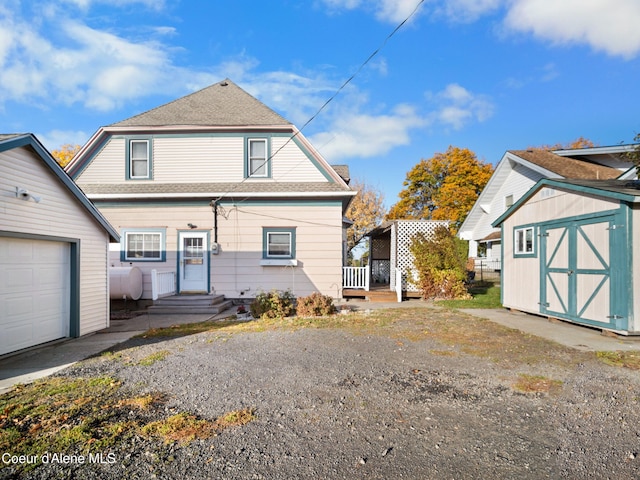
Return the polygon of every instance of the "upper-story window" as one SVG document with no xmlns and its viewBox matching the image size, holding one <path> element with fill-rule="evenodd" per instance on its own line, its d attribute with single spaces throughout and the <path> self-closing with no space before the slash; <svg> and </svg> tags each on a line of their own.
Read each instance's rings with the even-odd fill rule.
<svg viewBox="0 0 640 480">
<path fill-rule="evenodd" d="M 128 170 L 128 179 L 151 179 L 151 139 L 130 139 L 127 144 Z"/>
<path fill-rule="evenodd" d="M 256 178 L 267 178 L 271 176 L 271 169 L 269 155 L 269 144 L 268 139 L 264 138 L 247 138 L 246 165 L 246 176 Z"/>
</svg>

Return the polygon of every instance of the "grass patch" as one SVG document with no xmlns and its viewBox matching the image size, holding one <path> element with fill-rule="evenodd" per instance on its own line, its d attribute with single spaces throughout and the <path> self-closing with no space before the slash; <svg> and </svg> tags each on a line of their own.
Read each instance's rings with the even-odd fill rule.
<svg viewBox="0 0 640 480">
<path fill-rule="evenodd" d="M 144 357 L 137 362 L 137 365 L 144 366 L 150 366 L 157 362 L 165 359 L 171 353 L 167 350 L 162 350 L 153 353 Z"/>
<path fill-rule="evenodd" d="M 158 393 L 132 395 L 114 378 L 104 376 L 87 378 L 49 377 L 27 385 L 18 385 L 11 391 L 0 396 L 0 452 L 12 455 L 23 455 L 35 458 L 34 463 L 18 464 L 7 464 L 0 461 L 0 470 L 12 468 L 19 473 L 36 468 L 45 452 L 69 455 L 88 455 L 116 449 L 134 435 L 154 432 L 166 439 L 173 439 L 183 444 L 195 438 L 207 438 L 233 426 L 243 425 L 254 419 L 252 410 L 242 410 L 228 413 L 213 422 L 200 419 L 184 412 L 167 418 L 164 407 L 166 396 Z"/>
<path fill-rule="evenodd" d="M 524 374 L 518 374 L 518 380 L 512 385 L 515 390 L 525 393 L 554 393 L 560 390 L 563 382 L 562 381 L 550 379 L 543 376 Z"/>
<path fill-rule="evenodd" d="M 599 361 L 611 366 L 628 368 L 634 370 L 640 370 L 640 352 L 612 351 L 601 351 L 595 353 Z"/>
<path fill-rule="evenodd" d="M 501 308 L 500 293 L 501 290 L 499 286 L 487 282 L 474 284 L 468 290 L 472 297 L 470 300 L 444 300 L 436 301 L 434 304 L 448 308 L 466 309 L 467 308 L 480 308 L 484 309 Z"/>
<path fill-rule="evenodd" d="M 163 420 L 150 423 L 141 429 L 141 433 L 147 436 L 158 437 L 162 439 L 166 443 L 171 443 L 176 442 L 182 445 L 186 445 L 197 439 L 205 439 L 216 435 L 228 428 L 247 424 L 255 418 L 253 409 L 245 409 L 226 413 L 222 416 L 213 422 L 197 418 L 196 416 L 184 413 L 180 413 Z"/>
</svg>

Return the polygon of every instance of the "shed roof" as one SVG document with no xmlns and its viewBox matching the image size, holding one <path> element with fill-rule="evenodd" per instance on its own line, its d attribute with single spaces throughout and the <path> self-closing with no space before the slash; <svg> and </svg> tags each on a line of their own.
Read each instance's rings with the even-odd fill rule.
<svg viewBox="0 0 640 480">
<path fill-rule="evenodd" d="M 567 190 L 589 195 L 593 195 L 615 199 L 631 203 L 640 203 L 640 180 L 622 180 L 618 179 L 602 180 L 562 180 L 542 179 L 502 215 L 493 222 L 492 226 L 497 227 L 501 224 L 540 189 L 547 187 Z"/>
<path fill-rule="evenodd" d="M 111 125 L 115 127 L 173 126 L 182 125 L 205 126 L 255 126 L 292 125 L 287 120 L 228 79 L 219 82 L 188 95 Z"/>
</svg>

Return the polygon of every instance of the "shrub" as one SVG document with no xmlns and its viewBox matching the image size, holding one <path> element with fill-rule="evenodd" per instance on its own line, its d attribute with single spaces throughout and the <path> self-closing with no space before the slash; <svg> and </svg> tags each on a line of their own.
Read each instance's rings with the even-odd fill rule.
<svg viewBox="0 0 640 480">
<path fill-rule="evenodd" d="M 335 308 L 333 304 L 333 298 L 315 291 L 314 293 L 306 297 L 301 297 L 297 299 L 296 315 L 306 317 L 317 316 L 325 316 L 335 313 Z"/>
<path fill-rule="evenodd" d="M 251 315 L 255 318 L 260 318 L 264 317 L 271 318 L 280 318 L 292 315 L 294 311 L 294 295 L 289 291 L 283 291 L 273 290 L 269 292 L 260 292 L 251 304 L 250 309 Z"/>
<path fill-rule="evenodd" d="M 451 299 L 470 298 L 464 283 L 467 279 L 467 255 L 466 246 L 463 241 L 457 238 L 445 227 L 438 227 L 432 236 L 428 238 L 423 234 L 419 234 L 414 237 L 410 248 L 414 258 L 414 264 L 418 274 L 418 285 L 424 298 L 440 298 Z"/>
</svg>

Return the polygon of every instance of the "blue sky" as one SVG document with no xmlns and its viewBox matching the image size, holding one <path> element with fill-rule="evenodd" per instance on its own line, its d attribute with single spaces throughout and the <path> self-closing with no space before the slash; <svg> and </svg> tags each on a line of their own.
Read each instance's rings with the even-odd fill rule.
<svg viewBox="0 0 640 480">
<path fill-rule="evenodd" d="M 640 129 L 640 2 L 636 0 L 247 0 L 219 1 L 117 0 L 4 0 L 0 6 L 0 133 L 33 132 L 51 151 L 66 143 L 82 144 L 101 126 L 117 122 L 228 77 L 301 128 L 353 73 L 359 73 L 303 131 L 330 163 L 350 165 L 352 175 L 382 190 L 388 205 L 395 203 L 407 171 L 422 159 L 453 146 L 472 149 L 480 159 L 496 164 L 506 150 L 568 142 L 583 136 L 602 146 L 629 143 Z M 385 43 L 391 31 L 414 11 L 409 21 Z M 364 61 L 381 46 L 380 51 L 358 72 Z"/>
</svg>

